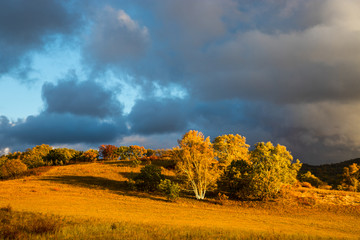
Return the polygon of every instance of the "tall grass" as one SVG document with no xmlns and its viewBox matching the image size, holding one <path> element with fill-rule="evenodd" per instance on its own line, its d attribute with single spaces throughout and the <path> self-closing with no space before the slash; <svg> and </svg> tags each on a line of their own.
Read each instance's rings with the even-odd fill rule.
<svg viewBox="0 0 360 240">
<path fill-rule="evenodd" d="M 29 239 L 34 237 L 37 235 L 51 234 L 55 234 L 61 228 L 63 223 L 61 218 L 53 216 L 45 215 L 37 213 L 17 212 L 12 210 L 11 206 L 0 208 L 0 239 Z"/>
<path fill-rule="evenodd" d="M 127 222 L 105 222 L 94 219 L 76 221 L 63 219 L 59 217 L 40 214 L 12 211 L 10 207 L 0 208 L 0 239 L 77 239 L 81 240 L 94 239 L 130 239 L 128 240 L 149 239 L 179 240 L 186 239 L 193 240 L 208 239 L 268 239 L 270 240 L 275 239 L 279 240 L 286 239 L 300 240 L 317 239 L 330 239 L 317 236 L 300 235 L 302 234 L 291 235 L 265 232 L 255 232 L 233 231 L 216 228 L 193 227 L 183 228 L 166 225 L 152 224 L 139 224 Z"/>
</svg>

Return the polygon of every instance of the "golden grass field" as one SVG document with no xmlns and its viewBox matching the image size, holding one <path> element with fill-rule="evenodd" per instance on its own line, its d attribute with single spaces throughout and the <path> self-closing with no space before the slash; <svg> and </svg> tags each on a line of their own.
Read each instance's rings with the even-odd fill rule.
<svg viewBox="0 0 360 240">
<path fill-rule="evenodd" d="M 58 215 L 72 221 L 90 225 L 94 227 L 98 223 L 99 229 L 97 233 L 86 232 L 82 234 L 91 234 L 88 239 L 102 239 L 98 232 L 112 230 L 103 226 L 115 226 L 118 230 L 117 235 L 111 234 L 107 239 L 122 239 L 121 232 L 115 224 L 128 224 L 138 229 L 144 226 L 142 235 L 133 236 L 133 239 L 141 239 L 145 237 L 151 239 L 156 239 L 160 235 L 152 235 L 152 231 L 188 232 L 199 231 L 198 238 L 214 238 L 235 239 L 243 237 L 265 239 L 269 238 L 294 239 L 316 239 L 320 238 L 347 239 L 360 239 L 360 196 L 356 193 L 301 188 L 289 191 L 287 195 L 278 200 L 264 203 L 260 202 L 246 202 L 226 201 L 221 204 L 216 200 L 210 198 L 204 201 L 198 201 L 190 197 L 182 197 L 176 202 L 167 202 L 165 196 L 128 191 L 124 187 L 125 181 L 131 176 L 131 172 L 139 172 L 141 167 L 131 168 L 116 162 L 81 164 L 55 167 L 38 176 L 31 176 L 16 180 L 0 181 L 0 207 L 10 205 L 14 210 Z M 173 172 L 164 169 L 163 174 L 173 176 Z"/>
</svg>

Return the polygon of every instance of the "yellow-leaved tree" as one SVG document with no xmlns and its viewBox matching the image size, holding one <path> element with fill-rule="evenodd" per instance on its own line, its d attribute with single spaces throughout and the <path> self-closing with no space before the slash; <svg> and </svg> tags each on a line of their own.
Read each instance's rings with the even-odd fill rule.
<svg viewBox="0 0 360 240">
<path fill-rule="evenodd" d="M 216 137 L 213 142 L 213 146 L 221 168 L 224 169 L 231 164 L 232 161 L 236 160 L 240 160 L 249 161 L 249 149 L 250 145 L 246 144 L 246 138 L 241 136 L 238 134 L 235 135 L 231 134 L 227 134 L 229 135 L 224 135 Z"/>
<path fill-rule="evenodd" d="M 194 192 L 197 199 L 204 199 L 206 192 L 208 187 L 216 181 L 218 174 L 217 167 L 217 163 L 218 163 L 214 157 L 214 151 L 209 136 L 205 139 L 203 133 L 193 130 L 191 130 L 185 134 L 181 140 L 179 140 L 179 147 L 173 149 L 174 158 L 176 162 L 176 166 L 178 173 L 186 179 L 186 181 L 192 188 Z"/>
</svg>

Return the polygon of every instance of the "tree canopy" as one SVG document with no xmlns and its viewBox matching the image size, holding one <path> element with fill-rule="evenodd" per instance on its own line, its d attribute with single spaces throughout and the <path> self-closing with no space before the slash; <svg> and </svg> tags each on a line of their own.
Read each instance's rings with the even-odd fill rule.
<svg viewBox="0 0 360 240">
<path fill-rule="evenodd" d="M 214 153 L 212 145 L 208 136 L 205 140 L 203 133 L 193 130 L 191 130 L 185 134 L 181 140 L 179 140 L 179 147 L 174 149 L 174 155 L 177 163 L 176 165 L 177 169 L 181 175 L 183 175 L 187 182 L 192 188 L 194 192 L 197 199 L 204 199 L 207 189 L 210 185 L 214 183 L 217 177 L 217 162 L 214 157 Z"/>
</svg>

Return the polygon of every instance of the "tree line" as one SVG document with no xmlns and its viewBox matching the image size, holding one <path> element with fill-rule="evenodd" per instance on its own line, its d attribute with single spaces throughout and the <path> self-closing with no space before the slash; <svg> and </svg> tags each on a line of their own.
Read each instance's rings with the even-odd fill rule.
<svg viewBox="0 0 360 240">
<path fill-rule="evenodd" d="M 216 137 L 212 142 L 199 131 L 189 130 L 178 142 L 178 146 L 172 149 L 164 150 L 154 150 L 135 145 L 127 146 L 101 145 L 98 150 L 92 149 L 85 151 L 78 151 L 66 148 L 54 148 L 45 144 L 36 146 L 23 152 L 10 153 L 0 157 L 0 179 L 7 179 L 25 175 L 31 169 L 43 166 L 50 166 L 63 165 L 82 162 L 91 162 L 113 160 L 127 161 L 133 167 L 138 167 L 142 162 L 146 164 L 137 176 L 127 182 L 130 187 L 138 190 L 153 191 L 160 189 L 171 199 L 176 199 L 180 191 L 179 183 L 185 188 L 191 190 L 197 199 L 204 199 L 207 191 L 217 191 L 220 195 L 237 199 L 264 199 L 277 197 L 284 186 L 288 186 L 300 181 L 316 187 L 326 186 L 327 185 L 310 172 L 299 175 L 299 170 L 302 165 L 299 160 L 294 161 L 290 152 L 282 145 L 274 145 L 270 142 L 260 142 L 255 144 L 253 149 L 249 150 L 250 146 L 246 142 L 246 138 L 237 134 L 229 134 Z M 344 169 L 343 180 L 337 189 L 353 191 L 360 191 L 359 183 L 360 171 L 358 165 L 354 164 Z M 164 178 L 159 167 L 159 161 L 161 166 L 174 169 L 176 173 L 177 183 Z"/>
</svg>

